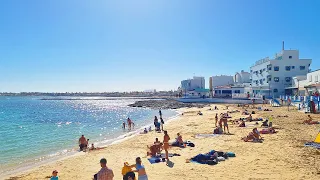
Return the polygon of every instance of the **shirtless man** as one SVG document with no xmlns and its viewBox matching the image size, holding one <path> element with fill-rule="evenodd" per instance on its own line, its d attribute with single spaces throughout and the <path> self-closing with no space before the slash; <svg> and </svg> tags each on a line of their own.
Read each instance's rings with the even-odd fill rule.
<svg viewBox="0 0 320 180">
<path fill-rule="evenodd" d="M 83 134 L 79 139 L 79 143 L 80 151 L 84 151 L 83 150 L 85 147 L 87 143 L 87 140 L 84 136 Z"/>
<path fill-rule="evenodd" d="M 169 142 L 170 138 L 167 132 L 168 131 L 164 131 L 163 147 L 163 148 L 165 151 L 166 156 L 166 160 L 169 161 L 168 148 L 169 150 Z"/>
</svg>

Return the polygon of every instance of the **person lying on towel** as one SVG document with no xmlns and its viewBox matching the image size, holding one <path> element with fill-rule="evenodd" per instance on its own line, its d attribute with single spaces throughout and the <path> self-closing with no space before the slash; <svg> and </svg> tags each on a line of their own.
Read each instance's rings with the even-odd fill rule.
<svg viewBox="0 0 320 180">
<path fill-rule="evenodd" d="M 244 140 L 246 142 L 252 141 L 253 142 L 261 142 L 263 139 L 260 134 L 260 132 L 256 129 L 258 128 L 255 128 L 251 131 L 253 132 L 250 132 L 248 136 L 242 138 L 242 140 Z"/>
</svg>

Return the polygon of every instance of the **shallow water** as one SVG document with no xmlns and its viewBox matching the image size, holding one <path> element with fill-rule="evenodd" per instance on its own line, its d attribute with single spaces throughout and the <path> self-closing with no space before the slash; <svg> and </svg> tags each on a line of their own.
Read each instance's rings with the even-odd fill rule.
<svg viewBox="0 0 320 180">
<path fill-rule="evenodd" d="M 44 97 L 0 97 L 0 174 L 6 170 L 15 168 L 20 165 L 27 164 L 31 164 L 58 156 L 77 151 L 77 145 L 79 137 L 83 134 L 90 139 L 89 143 L 95 143 L 96 146 L 102 146 L 108 144 L 114 139 L 123 137 L 129 131 L 123 131 L 121 127 L 123 122 L 129 117 L 134 121 L 136 130 L 153 122 L 153 117 L 158 114 L 158 110 L 153 110 L 146 108 L 138 108 L 128 107 L 127 105 L 141 99 L 116 98 L 105 100 L 101 100 L 101 98 L 78 98 L 74 101 L 70 96 L 68 100 L 40 100 Z M 176 112 L 168 110 L 162 110 L 164 119 L 174 116 Z"/>
</svg>

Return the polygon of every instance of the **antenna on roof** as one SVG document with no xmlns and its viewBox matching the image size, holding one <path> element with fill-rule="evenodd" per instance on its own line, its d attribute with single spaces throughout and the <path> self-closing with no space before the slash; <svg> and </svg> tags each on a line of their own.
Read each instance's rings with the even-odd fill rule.
<svg viewBox="0 0 320 180">
<path fill-rule="evenodd" d="M 284 41 L 282 41 L 282 50 L 284 50 Z"/>
</svg>

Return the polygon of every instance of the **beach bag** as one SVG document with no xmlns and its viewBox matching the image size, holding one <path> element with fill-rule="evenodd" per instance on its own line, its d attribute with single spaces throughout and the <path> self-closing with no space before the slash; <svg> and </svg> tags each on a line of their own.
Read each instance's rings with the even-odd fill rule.
<svg viewBox="0 0 320 180">
<path fill-rule="evenodd" d="M 195 147 L 195 144 L 193 143 L 188 143 L 188 146 L 193 147 Z"/>
<path fill-rule="evenodd" d="M 235 157 L 236 156 L 235 153 L 232 152 L 228 152 L 225 154 L 229 157 Z"/>
</svg>

